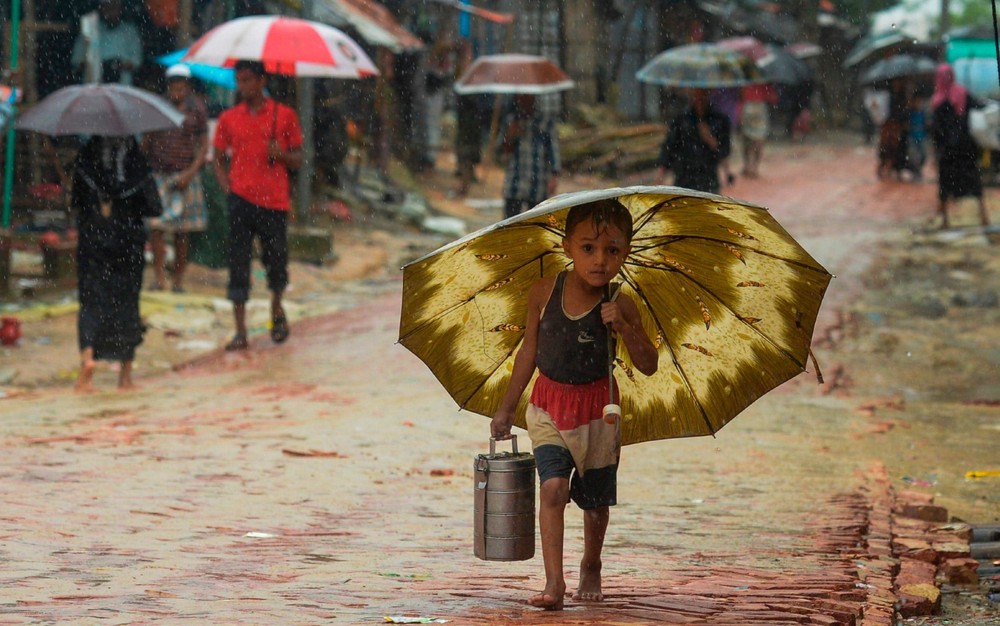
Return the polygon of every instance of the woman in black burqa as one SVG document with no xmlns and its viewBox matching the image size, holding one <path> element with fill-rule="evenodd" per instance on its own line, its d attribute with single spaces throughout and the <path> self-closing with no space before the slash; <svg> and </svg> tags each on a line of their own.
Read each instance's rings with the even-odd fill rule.
<svg viewBox="0 0 1000 626">
<path fill-rule="evenodd" d="M 81 363 L 76 391 L 90 391 L 97 360 L 120 361 L 118 388 L 127 390 L 133 386 L 131 374 L 136 347 L 142 342 L 145 329 L 139 315 L 139 300 L 143 277 L 146 236 L 142 217 L 160 216 L 162 209 L 150 168 L 135 140 L 130 137 L 94 137 L 86 143 L 77 156 L 74 167 L 71 207 L 75 211 L 78 231 L 77 266 L 79 302 L 78 335 Z"/>
<path fill-rule="evenodd" d="M 981 175 L 977 161 L 981 151 L 969 133 L 968 119 L 969 109 L 980 105 L 965 89 L 955 81 L 954 72 L 950 64 L 942 63 L 937 67 L 935 87 L 930 106 L 932 112 L 931 135 L 935 148 L 938 167 L 940 229 L 949 228 L 948 202 L 970 195 L 977 199 L 980 222 L 984 227 L 990 223 L 987 209 L 984 202 Z"/>
</svg>

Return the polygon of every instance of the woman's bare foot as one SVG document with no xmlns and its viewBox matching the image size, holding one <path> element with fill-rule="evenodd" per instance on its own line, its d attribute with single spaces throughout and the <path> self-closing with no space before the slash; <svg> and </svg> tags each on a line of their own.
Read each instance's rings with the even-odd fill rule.
<svg viewBox="0 0 1000 626">
<path fill-rule="evenodd" d="M 81 353 L 81 362 L 80 371 L 74 389 L 78 393 L 88 393 L 93 391 L 93 377 L 96 367 L 96 363 L 94 359 L 92 350 L 88 348 Z"/>
<path fill-rule="evenodd" d="M 529 599 L 528 604 L 535 607 L 555 611 L 564 609 L 564 603 L 565 585 L 560 589 L 556 587 L 551 588 L 548 586 L 539 594 Z"/>
<path fill-rule="evenodd" d="M 602 591 L 601 564 L 599 563 L 595 566 L 587 566 L 581 563 L 580 580 L 574 599 L 584 602 L 600 602 L 604 599 Z"/>
<path fill-rule="evenodd" d="M 131 361 L 128 361 L 121 364 L 118 381 L 118 389 L 121 391 L 126 391 L 135 389 L 135 385 L 131 377 L 132 367 Z"/>
</svg>

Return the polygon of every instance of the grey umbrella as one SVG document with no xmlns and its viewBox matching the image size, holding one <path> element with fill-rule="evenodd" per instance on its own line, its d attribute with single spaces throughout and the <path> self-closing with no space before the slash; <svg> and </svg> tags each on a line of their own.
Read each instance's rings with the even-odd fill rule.
<svg viewBox="0 0 1000 626">
<path fill-rule="evenodd" d="M 859 64 L 876 55 L 881 56 L 888 52 L 902 52 L 913 46 L 916 42 L 915 38 L 903 32 L 893 30 L 888 32 L 870 33 L 856 42 L 843 63 L 843 68 L 852 67 Z"/>
<path fill-rule="evenodd" d="M 917 55 L 899 54 L 877 62 L 868 69 L 861 75 L 860 84 L 868 85 L 887 81 L 898 78 L 934 75 L 937 65 L 933 60 L 927 57 Z"/>
<path fill-rule="evenodd" d="M 813 71 L 809 64 L 780 47 L 773 45 L 768 45 L 766 54 L 756 61 L 767 82 L 795 85 L 810 81 L 815 77 Z"/>
<path fill-rule="evenodd" d="M 165 99 L 147 91 L 119 84 L 89 84 L 65 87 L 47 96 L 25 112 L 16 123 L 16 128 L 52 135 L 83 135 L 126 136 L 181 126 L 185 116 Z"/>
</svg>

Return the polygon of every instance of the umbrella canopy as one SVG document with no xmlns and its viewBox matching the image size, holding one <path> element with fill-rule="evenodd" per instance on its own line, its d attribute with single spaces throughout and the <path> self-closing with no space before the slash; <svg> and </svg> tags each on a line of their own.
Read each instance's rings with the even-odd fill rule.
<svg viewBox="0 0 1000 626">
<path fill-rule="evenodd" d="M 475 60 L 454 85 L 455 92 L 462 95 L 487 93 L 502 94 L 527 94 L 540 95 L 571 89 L 576 85 L 565 72 L 549 59 L 541 56 L 521 54 L 497 54 L 481 56 Z"/>
<path fill-rule="evenodd" d="M 83 135 L 126 136 L 176 127 L 182 124 L 185 116 L 164 98 L 147 91 L 119 84 L 88 84 L 64 87 L 48 95 L 20 116 L 16 124 L 17 129 L 34 131 L 50 135 Z"/>
<path fill-rule="evenodd" d="M 261 61 L 269 73 L 298 76 L 345 78 L 355 79 L 378 75 L 375 65 L 357 43 L 340 30 L 320 23 L 301 19 L 270 15 L 238 18 L 215 27 L 196 41 L 180 61 L 187 63 L 197 63 L 220 67 L 232 67 L 240 60 Z"/>
<path fill-rule="evenodd" d="M 186 65 L 191 71 L 192 76 L 207 83 L 218 85 L 235 90 L 236 84 L 234 69 L 196 63 L 188 63 L 181 60 L 189 49 L 182 49 L 156 58 L 157 62 L 167 67 L 177 64 Z"/>
<path fill-rule="evenodd" d="M 774 45 L 768 45 L 766 54 L 757 61 L 763 75 L 769 82 L 793 85 L 811 81 L 814 77 L 814 73 L 811 67 L 803 60 L 794 56 L 782 48 Z"/>
<path fill-rule="evenodd" d="M 886 32 L 872 33 L 858 40 L 847 56 L 843 63 L 843 67 L 848 68 L 859 64 L 876 54 L 894 51 L 902 51 L 907 49 L 915 43 L 916 39 L 909 35 L 897 30 Z"/>
<path fill-rule="evenodd" d="M 751 36 L 742 36 L 720 39 L 715 43 L 724 48 L 740 53 L 756 62 L 768 54 L 767 46 L 763 42 L 756 38 Z"/>
<path fill-rule="evenodd" d="M 617 383 L 622 394 L 622 444 L 715 433 L 753 401 L 805 369 L 815 319 L 831 276 L 775 220 L 766 209 L 720 196 L 674 187 L 629 187 L 564 194 L 543 202 L 535 208 L 460 239 L 405 266 L 399 341 L 425 363 L 462 408 L 491 417 L 501 402 L 525 327 L 528 287 L 541 276 L 554 276 L 570 263 L 561 249 L 566 216 L 572 206 L 614 197 L 632 212 L 635 228 L 632 249 L 619 275 L 625 292 L 639 305 L 643 326 L 659 351 L 659 370 L 648 378 L 633 370 L 623 346 L 619 346 Z M 523 427 L 527 393 L 519 403 L 516 424 Z"/>
<path fill-rule="evenodd" d="M 784 46 L 784 50 L 793 56 L 800 59 L 806 59 L 821 56 L 824 52 L 823 48 L 816 44 L 809 42 L 797 42 Z"/>
<path fill-rule="evenodd" d="M 813 71 L 806 62 L 794 56 L 782 48 L 772 44 L 766 44 L 754 37 L 745 36 L 723 39 L 716 42 L 719 46 L 742 54 L 752 60 L 760 70 L 764 80 L 771 83 L 792 84 L 799 84 L 812 79 Z"/>
<path fill-rule="evenodd" d="M 665 50 L 649 61 L 635 74 L 638 81 L 670 87 L 701 88 L 718 88 L 733 87 L 762 82 L 760 74 L 749 57 L 729 49 L 713 44 L 689 44 Z"/>
<path fill-rule="evenodd" d="M 860 80 L 861 84 L 868 85 L 888 81 L 899 78 L 926 76 L 933 76 L 938 64 L 926 57 L 917 55 L 901 54 L 876 62 L 861 75 Z"/>
</svg>

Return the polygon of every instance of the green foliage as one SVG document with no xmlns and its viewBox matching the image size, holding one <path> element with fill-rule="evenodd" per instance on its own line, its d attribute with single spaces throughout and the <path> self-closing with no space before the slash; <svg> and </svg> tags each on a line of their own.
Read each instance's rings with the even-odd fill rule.
<svg viewBox="0 0 1000 626">
<path fill-rule="evenodd" d="M 961 26 L 975 26 L 993 23 L 992 0 L 979 0 L 979 1 L 960 3 L 952 9 L 952 25 L 956 27 Z M 998 5 L 998 11 L 1000 11 L 1000 5 Z"/>
</svg>

